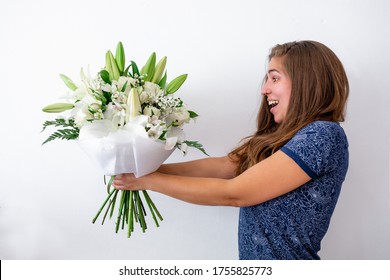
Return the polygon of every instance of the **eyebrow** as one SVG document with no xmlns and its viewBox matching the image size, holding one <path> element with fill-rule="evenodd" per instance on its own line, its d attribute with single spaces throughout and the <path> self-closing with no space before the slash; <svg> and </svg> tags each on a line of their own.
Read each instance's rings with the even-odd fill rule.
<svg viewBox="0 0 390 280">
<path fill-rule="evenodd" d="M 272 72 L 282 73 L 278 70 L 276 69 L 269 69 L 267 73 L 270 74 Z"/>
</svg>

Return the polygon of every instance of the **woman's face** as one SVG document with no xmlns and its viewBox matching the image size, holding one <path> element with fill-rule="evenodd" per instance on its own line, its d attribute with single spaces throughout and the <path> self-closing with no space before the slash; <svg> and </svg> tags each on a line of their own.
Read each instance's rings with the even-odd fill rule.
<svg viewBox="0 0 390 280">
<path fill-rule="evenodd" d="M 279 124 L 284 120 L 287 112 L 290 98 L 291 94 L 291 80 L 287 74 L 285 69 L 282 63 L 282 57 L 273 57 L 269 62 L 266 80 L 262 88 L 262 94 L 267 97 L 268 104 L 270 111 L 274 117 L 274 121 Z"/>
</svg>

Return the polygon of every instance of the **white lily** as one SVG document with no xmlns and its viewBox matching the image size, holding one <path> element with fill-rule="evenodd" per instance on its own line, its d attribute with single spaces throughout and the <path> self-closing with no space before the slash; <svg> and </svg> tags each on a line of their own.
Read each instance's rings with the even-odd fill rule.
<svg viewBox="0 0 390 280">
<path fill-rule="evenodd" d="M 162 134 L 164 131 L 164 126 L 156 125 L 158 126 L 153 126 L 149 129 L 147 133 L 149 138 L 153 138 L 155 140 L 159 139 L 159 138 Z"/>
<path fill-rule="evenodd" d="M 188 111 L 185 107 L 180 107 L 178 108 L 174 108 L 167 118 L 167 122 L 170 123 L 172 123 L 177 126 L 181 127 L 185 124 L 183 123 L 188 123 L 190 120 L 190 115 Z"/>
<path fill-rule="evenodd" d="M 84 84 L 87 89 L 92 88 L 97 88 L 97 85 L 96 80 L 92 79 L 91 77 L 89 65 L 86 70 L 85 72 L 83 68 L 81 68 L 80 73 L 81 82 Z"/>
<path fill-rule="evenodd" d="M 145 83 L 143 86 L 143 90 L 141 94 L 141 102 L 144 103 L 150 102 L 156 99 L 159 94 L 163 94 L 163 90 L 157 84 L 149 82 L 145 82 Z"/>
<path fill-rule="evenodd" d="M 165 146 L 165 150 L 170 150 L 174 148 L 178 142 L 181 143 L 184 141 L 185 135 L 183 130 L 177 127 L 170 127 L 170 128 L 167 134 Z"/>
<path fill-rule="evenodd" d="M 180 150 L 185 154 L 187 154 L 188 149 L 188 145 L 186 143 L 182 142 L 181 144 L 180 142 Z"/>
<path fill-rule="evenodd" d="M 132 77 L 128 77 L 120 76 L 117 83 L 118 91 L 122 91 L 122 92 L 128 94 L 130 92 L 131 86 L 134 86 L 136 82 L 135 79 L 131 78 Z M 125 88 L 123 92 L 122 89 L 126 83 L 126 88 Z"/>
<path fill-rule="evenodd" d="M 153 106 L 148 105 L 148 106 L 145 107 L 143 111 L 143 114 L 149 116 L 149 117 L 156 116 L 157 118 L 161 116 L 161 113 L 159 109 Z"/>
<path fill-rule="evenodd" d="M 165 150 L 171 150 L 175 147 L 178 140 L 178 137 L 167 137 L 166 139 L 165 146 Z"/>
</svg>

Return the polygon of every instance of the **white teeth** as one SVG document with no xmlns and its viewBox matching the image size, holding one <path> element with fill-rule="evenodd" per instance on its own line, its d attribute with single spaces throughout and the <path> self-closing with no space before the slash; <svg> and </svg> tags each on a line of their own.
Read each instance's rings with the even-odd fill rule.
<svg viewBox="0 0 390 280">
<path fill-rule="evenodd" d="M 269 100 L 268 103 L 269 106 L 272 107 L 276 106 L 279 102 L 280 101 L 274 100 Z"/>
</svg>

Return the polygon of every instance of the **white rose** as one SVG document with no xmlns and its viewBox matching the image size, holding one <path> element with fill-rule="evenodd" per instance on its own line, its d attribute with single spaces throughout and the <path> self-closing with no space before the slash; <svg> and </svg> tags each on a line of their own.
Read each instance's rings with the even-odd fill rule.
<svg viewBox="0 0 390 280">
<path fill-rule="evenodd" d="M 84 98 L 87 95 L 89 95 L 88 88 L 83 84 L 79 84 L 77 88 L 74 92 L 71 92 L 71 94 L 72 98 L 76 100 L 80 100 Z"/>
<path fill-rule="evenodd" d="M 154 83 L 149 82 L 145 82 L 145 83 L 143 86 L 143 90 L 141 94 L 140 95 L 141 102 L 144 103 L 152 101 L 160 94 L 164 92 L 163 91 L 160 87 L 160 86 Z"/>
<path fill-rule="evenodd" d="M 104 118 L 110 120 L 112 120 L 114 116 L 114 115 L 116 112 L 114 108 L 114 105 L 111 103 L 109 103 L 106 108 L 105 112 L 104 113 Z"/>
<path fill-rule="evenodd" d="M 146 106 L 143 111 L 143 114 L 149 116 L 149 117 L 154 116 L 159 117 L 161 114 L 160 110 L 153 106 Z"/>
<path fill-rule="evenodd" d="M 90 105 L 89 103 L 88 110 L 94 113 L 99 111 L 100 109 L 101 111 L 101 104 L 95 103 L 91 103 Z"/>
<path fill-rule="evenodd" d="M 190 115 L 186 108 L 185 107 L 181 107 L 179 108 L 175 108 L 171 114 L 167 117 L 167 122 L 169 123 L 173 123 L 174 125 L 181 126 L 185 123 L 188 123 L 190 120 Z"/>
<path fill-rule="evenodd" d="M 185 154 L 187 154 L 188 149 L 188 145 L 185 143 L 181 143 L 180 146 L 180 150 Z"/>
<path fill-rule="evenodd" d="M 159 138 L 164 131 L 164 127 L 158 126 L 154 126 L 150 128 L 147 133 L 149 138 L 152 138 L 156 140 Z"/>
<path fill-rule="evenodd" d="M 76 122 L 77 127 L 81 128 L 88 120 L 93 119 L 93 115 L 88 111 L 88 107 L 86 106 L 84 106 L 80 108 L 79 109 L 74 116 L 75 124 Z"/>
<path fill-rule="evenodd" d="M 183 130 L 177 127 L 170 127 L 166 135 L 166 137 L 165 150 L 169 150 L 173 149 L 176 145 L 176 143 L 181 143 L 184 141 L 185 135 Z"/>
<path fill-rule="evenodd" d="M 122 91 L 123 86 L 126 84 L 126 88 L 123 92 L 127 94 L 130 92 L 131 86 L 135 84 L 135 80 L 133 78 L 129 77 L 127 77 L 121 76 L 118 80 L 118 82 L 117 87 L 119 91 Z"/>
<path fill-rule="evenodd" d="M 156 95 L 158 94 L 161 90 L 160 86 L 154 83 L 150 82 L 145 82 L 143 87 L 145 91 L 151 94 Z"/>
</svg>

